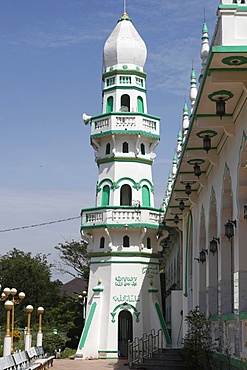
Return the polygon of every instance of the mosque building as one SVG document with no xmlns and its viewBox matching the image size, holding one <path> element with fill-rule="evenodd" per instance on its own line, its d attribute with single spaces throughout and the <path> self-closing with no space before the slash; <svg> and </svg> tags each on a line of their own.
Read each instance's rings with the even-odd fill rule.
<svg viewBox="0 0 247 370">
<path fill-rule="evenodd" d="M 96 188 L 96 207 L 82 210 L 81 236 L 88 242 L 88 252 L 91 260 L 86 322 L 77 351 L 77 356 L 83 358 L 114 358 L 127 355 L 127 341 L 151 332 L 161 332 L 166 346 L 180 347 L 187 328 L 185 318 L 196 306 L 211 319 L 214 339 L 230 349 L 231 354 L 236 357 L 247 357 L 247 122 L 247 0 L 221 0 L 217 10 L 217 23 L 211 42 L 205 21 L 202 30 L 201 63 L 201 73 L 198 79 L 192 68 L 189 100 L 190 106 L 185 103 L 182 110 L 182 129 L 178 132 L 176 153 L 173 158 L 164 198 L 160 208 L 154 208 L 154 187 L 152 177 L 152 167 L 155 157 L 155 148 L 159 141 L 159 118 L 148 113 L 145 81 L 146 46 L 125 10 L 104 46 L 103 71 L 102 114 L 95 116 L 83 115 L 84 122 L 92 128 L 90 137 L 98 169 L 98 180 Z"/>
<path fill-rule="evenodd" d="M 90 260 L 90 275 L 87 305 L 87 318 L 77 352 L 77 356 L 99 358 L 116 358 L 127 355 L 127 347 L 128 341 L 154 330 L 162 329 L 164 339 L 169 343 L 170 339 L 162 313 L 159 266 L 159 253 L 162 249 L 161 242 L 169 235 L 163 222 L 163 210 L 154 208 L 154 187 L 152 177 L 152 165 L 156 156 L 154 152 L 159 140 L 159 118 L 149 114 L 146 96 L 146 75 L 144 69 L 147 52 L 146 45 L 136 30 L 128 14 L 124 12 L 104 45 L 103 60 L 103 91 L 102 114 L 91 117 L 83 114 L 84 122 L 91 127 L 91 144 L 95 152 L 95 158 L 98 168 L 98 180 L 96 188 L 96 207 L 82 210 L 82 221 L 81 232 L 83 239 L 87 241 Z"/>
</svg>

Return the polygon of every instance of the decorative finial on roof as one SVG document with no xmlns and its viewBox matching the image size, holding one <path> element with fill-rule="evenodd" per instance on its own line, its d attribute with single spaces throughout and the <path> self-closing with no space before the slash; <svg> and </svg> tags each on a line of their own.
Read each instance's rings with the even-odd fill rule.
<svg viewBox="0 0 247 370">
<path fill-rule="evenodd" d="M 126 4 L 127 0 L 124 0 L 124 8 L 122 16 L 121 16 L 120 20 L 124 20 L 125 19 L 130 20 L 130 19 L 127 13 L 127 5 Z"/>
<path fill-rule="evenodd" d="M 204 73 L 209 51 L 209 42 L 208 29 L 207 25 L 205 21 L 205 8 L 204 10 L 204 21 L 202 31 L 202 41 L 201 54 L 200 54 L 202 62 L 201 63 L 202 68 L 201 69 L 201 74 L 199 80 L 200 81 Z"/>
<path fill-rule="evenodd" d="M 191 85 L 190 89 L 190 93 L 191 109 L 191 114 L 192 114 L 196 99 L 197 95 L 196 77 L 195 70 L 193 68 L 193 61 L 192 64 L 192 69 L 190 78 L 191 80 L 190 85 Z"/>
<path fill-rule="evenodd" d="M 177 153 L 174 153 L 173 157 L 172 170 L 172 174 L 173 178 L 175 178 L 177 170 Z"/>
<path fill-rule="evenodd" d="M 124 0 L 124 13 L 127 13 L 126 6 L 126 0 Z"/>
<path fill-rule="evenodd" d="M 177 152 L 178 160 L 179 160 L 182 150 L 182 134 L 181 130 L 178 131 L 177 140 Z"/>
<path fill-rule="evenodd" d="M 185 101 L 183 109 L 183 119 L 182 123 L 183 133 L 183 141 L 184 141 L 188 131 L 189 126 L 189 122 L 188 111 L 187 103 Z"/>
</svg>

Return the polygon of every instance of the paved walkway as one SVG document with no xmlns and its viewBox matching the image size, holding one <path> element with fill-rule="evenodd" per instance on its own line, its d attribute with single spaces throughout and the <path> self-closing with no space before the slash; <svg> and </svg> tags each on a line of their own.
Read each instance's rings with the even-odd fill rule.
<svg viewBox="0 0 247 370">
<path fill-rule="evenodd" d="M 82 360 L 60 359 L 55 359 L 53 363 L 53 365 L 52 370 L 129 370 L 129 368 L 127 360 L 117 360 L 119 359 L 113 360 L 107 359 L 101 360 L 103 359 L 95 360 Z"/>
</svg>

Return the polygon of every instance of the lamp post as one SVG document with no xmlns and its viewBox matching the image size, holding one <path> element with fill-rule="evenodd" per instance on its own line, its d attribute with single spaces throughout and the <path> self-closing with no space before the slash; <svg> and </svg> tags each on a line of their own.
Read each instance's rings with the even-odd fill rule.
<svg viewBox="0 0 247 370">
<path fill-rule="evenodd" d="M 27 326 L 27 330 L 25 338 L 25 350 L 28 350 L 31 346 L 31 342 L 32 338 L 30 329 L 31 319 L 31 314 L 33 310 L 33 306 L 32 305 L 28 305 L 27 307 L 26 305 L 26 311 L 28 315 Z"/>
<path fill-rule="evenodd" d="M 37 311 L 39 316 L 39 323 L 37 337 L 37 347 L 42 346 L 42 340 L 43 336 L 42 331 L 42 315 L 44 311 L 44 308 L 42 307 L 38 307 Z"/>
<path fill-rule="evenodd" d="M 80 293 L 78 296 L 78 300 L 80 304 L 81 306 L 82 304 L 82 313 L 83 325 L 84 323 L 85 316 L 86 310 L 86 302 L 87 292 L 85 291 L 83 291 L 81 295 Z"/>
<path fill-rule="evenodd" d="M 12 289 L 6 287 L 3 291 L 2 296 L 1 294 L 1 299 L 7 302 L 9 296 L 13 296 L 12 297 L 10 300 L 13 304 L 12 308 L 11 325 L 11 353 L 15 352 L 14 351 L 14 324 L 15 308 L 15 304 L 20 304 L 25 297 L 25 293 L 24 292 L 20 292 L 18 296 L 19 299 L 15 299 L 17 292 L 16 288 L 12 288 Z"/>
<path fill-rule="evenodd" d="M 10 312 L 13 308 L 13 302 L 9 300 L 7 300 L 4 305 L 5 308 L 7 312 L 6 330 L 6 333 L 4 339 L 4 345 L 3 356 L 7 356 L 11 354 L 11 341 L 10 324 Z"/>
</svg>

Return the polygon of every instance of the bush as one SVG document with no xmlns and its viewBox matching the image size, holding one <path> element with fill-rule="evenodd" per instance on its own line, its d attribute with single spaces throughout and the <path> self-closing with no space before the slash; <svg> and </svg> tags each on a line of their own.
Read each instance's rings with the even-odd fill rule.
<svg viewBox="0 0 247 370">
<path fill-rule="evenodd" d="M 198 307 L 194 308 L 185 319 L 188 324 L 188 331 L 183 340 L 184 348 L 184 355 L 186 362 L 187 369 L 190 370 L 198 369 L 213 370 L 221 369 L 221 368 L 217 359 L 213 358 L 212 354 L 217 350 L 216 345 L 213 343 L 211 333 L 211 323 L 209 318 L 207 318 L 205 314 L 199 311 Z"/>
<path fill-rule="evenodd" d="M 60 349 L 62 352 L 65 348 L 65 344 L 66 340 L 63 336 L 59 334 L 50 333 L 44 335 L 43 342 L 44 351 L 48 353 L 52 354 Z"/>
<path fill-rule="evenodd" d="M 22 334 L 19 330 L 15 330 L 14 329 L 13 336 L 14 343 L 19 342 L 22 338 Z"/>
</svg>

